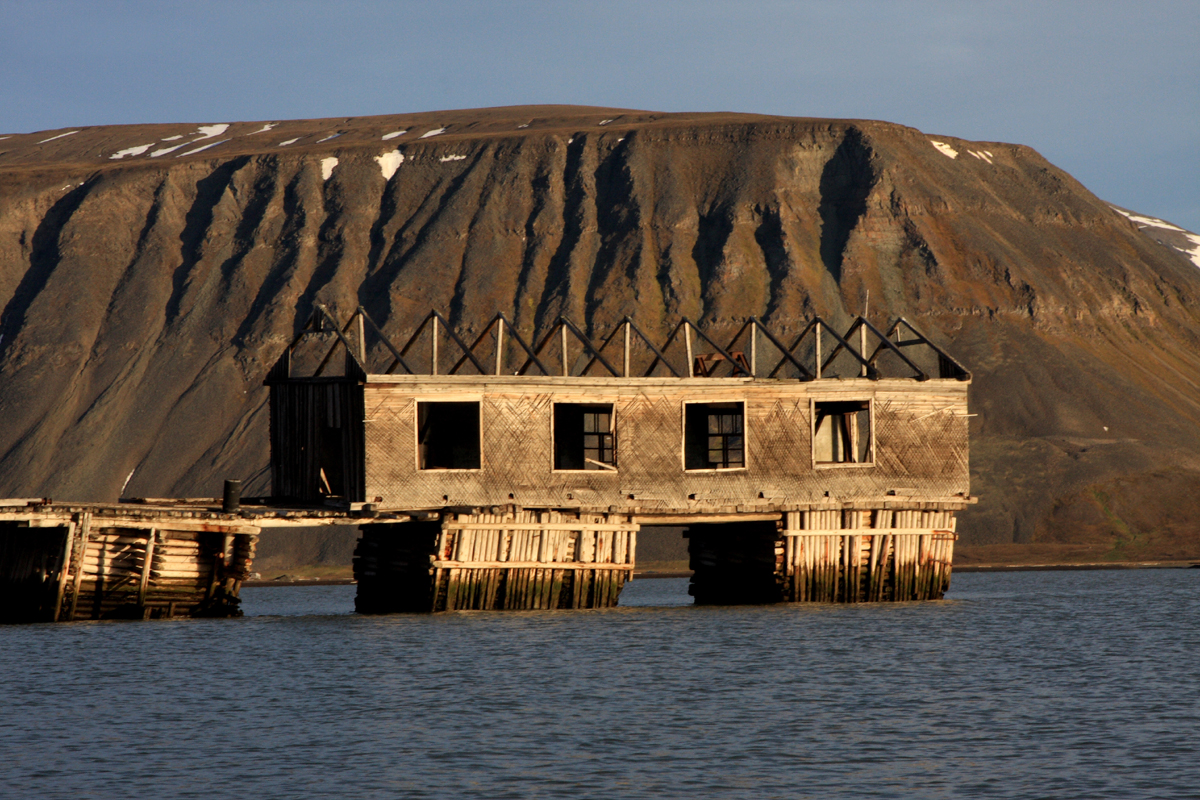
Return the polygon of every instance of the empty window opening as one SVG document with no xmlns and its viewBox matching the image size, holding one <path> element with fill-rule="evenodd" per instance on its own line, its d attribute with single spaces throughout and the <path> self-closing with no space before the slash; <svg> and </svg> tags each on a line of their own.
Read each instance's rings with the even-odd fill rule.
<svg viewBox="0 0 1200 800">
<path fill-rule="evenodd" d="M 740 402 L 725 403 L 690 403 L 685 406 L 685 469 L 726 469 L 741 468 L 745 466 L 744 424 L 744 404 Z"/>
<path fill-rule="evenodd" d="M 480 402 L 418 402 L 418 447 L 419 465 L 421 469 L 479 469 L 481 465 L 480 426 Z"/>
<path fill-rule="evenodd" d="M 831 401 L 814 403 L 814 436 L 813 441 L 814 461 L 818 464 L 873 463 L 873 445 L 871 436 L 870 401 Z"/>
<path fill-rule="evenodd" d="M 559 470 L 612 470 L 616 468 L 616 446 L 613 408 L 611 404 L 579 404 L 557 403 L 554 407 L 554 469 Z"/>
</svg>

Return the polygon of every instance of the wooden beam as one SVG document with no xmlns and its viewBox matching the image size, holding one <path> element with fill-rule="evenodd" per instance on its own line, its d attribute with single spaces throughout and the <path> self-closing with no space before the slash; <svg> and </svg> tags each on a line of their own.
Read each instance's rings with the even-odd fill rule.
<svg viewBox="0 0 1200 800">
<path fill-rule="evenodd" d="M 430 565 L 436 569 L 543 569 L 566 570 L 632 570 L 636 568 L 634 562 L 621 563 L 609 562 L 558 562 L 536 561 L 469 561 L 433 560 Z"/>
<path fill-rule="evenodd" d="M 68 523 L 65 540 L 52 621 L 59 621 L 62 615 L 62 606 L 69 570 L 71 563 L 77 526 L 75 521 Z"/>
<path fill-rule="evenodd" d="M 819 324 L 819 318 L 816 318 L 807 325 L 790 348 L 786 347 L 757 317 L 751 317 L 752 321 L 757 322 L 762 329 L 763 335 L 779 350 L 783 357 L 777 365 L 768 374 L 767 378 L 773 378 L 784 364 L 790 362 L 809 380 L 819 377 L 819 360 L 818 364 L 818 372 L 815 374 L 797 360 L 792 352 L 812 329 Z"/>
<path fill-rule="evenodd" d="M 594 360 L 599 360 L 612 376 L 617 377 L 619 373 L 601 354 L 592 341 L 581 331 L 567 317 L 560 317 L 561 323 L 575 335 L 587 350 L 591 352 Z"/>
<path fill-rule="evenodd" d="M 753 377 L 753 375 L 744 367 L 728 352 L 702 331 L 699 327 L 694 325 L 686 316 L 684 320 L 690 328 L 694 328 L 697 334 L 702 338 L 731 364 L 735 369 L 740 371 L 747 377 Z M 689 346 L 689 361 L 693 360 L 690 347 L 690 336 L 688 340 Z"/>
<path fill-rule="evenodd" d="M 472 530 L 524 530 L 551 531 L 555 530 L 570 531 L 629 531 L 638 529 L 638 525 L 633 523 L 619 524 L 581 522 L 573 523 L 549 523 L 522 521 L 513 521 L 500 523 L 492 522 L 449 521 L 441 524 L 444 531 Z"/>
<path fill-rule="evenodd" d="M 654 354 L 655 358 L 651 363 L 644 376 L 648 378 L 655 367 L 660 360 L 664 364 L 674 377 L 681 377 L 680 373 L 670 364 L 663 352 L 658 349 L 654 344 L 636 325 L 629 316 L 625 316 L 625 321 L 630 327 L 634 333 L 638 335 L 646 345 Z M 664 350 L 668 347 L 670 342 L 674 335 L 674 332 L 664 346 Z"/>
<path fill-rule="evenodd" d="M 622 377 L 629 377 L 630 365 L 630 349 L 631 343 L 630 326 L 627 319 L 622 325 L 624 332 L 624 355 L 623 372 Z"/>
<path fill-rule="evenodd" d="M 694 377 L 694 358 L 691 334 L 692 326 L 690 321 L 685 317 L 682 322 L 684 329 L 684 335 L 686 351 L 688 376 L 689 378 Z"/>
<path fill-rule="evenodd" d="M 633 521 L 641 527 L 654 526 L 686 526 L 694 524 L 763 521 L 776 521 L 781 519 L 783 512 L 765 513 L 733 513 L 657 514 L 638 513 L 633 515 Z"/>
<path fill-rule="evenodd" d="M 929 380 L 929 376 L 903 353 L 896 344 L 891 341 L 889 335 L 882 333 L 864 318 L 860 318 L 862 325 L 861 329 L 862 347 L 864 354 L 866 350 L 866 333 L 868 329 L 879 338 L 880 343 L 868 361 L 873 365 L 881 353 L 886 349 L 894 353 L 918 375 L 917 379 L 921 381 Z"/>
<path fill-rule="evenodd" d="M 620 322 L 613 329 L 603 340 L 597 350 L 598 353 L 602 353 L 620 331 L 625 330 L 626 343 L 628 343 L 629 334 L 625 322 Z M 592 356 L 580 372 L 580 376 L 586 376 L 589 369 L 597 362 L 597 356 Z M 626 363 L 624 371 L 620 377 L 628 377 L 628 347 L 626 347 L 625 358 Z M 615 371 L 612 375 L 616 376 Z"/>
<path fill-rule="evenodd" d="M 80 515 L 79 532 L 81 543 L 79 557 L 75 567 L 76 571 L 73 586 L 73 592 L 69 611 L 67 616 L 67 620 L 74 620 L 76 613 L 83 576 L 83 568 L 90 535 L 91 513 L 83 511 Z"/>
<path fill-rule="evenodd" d="M 953 531 L 935 528 L 902 528 L 891 527 L 887 528 L 852 528 L 799 530 L 789 529 L 782 530 L 782 535 L 789 537 L 826 536 L 903 535 L 943 535 L 958 538 Z"/>
<path fill-rule="evenodd" d="M 522 337 L 511 322 L 500 313 L 498 316 L 502 324 L 506 326 L 512 339 L 523 349 L 527 356 L 527 361 L 525 366 L 523 366 L 522 371 L 532 362 L 542 371 L 544 375 L 549 376 L 551 373 L 547 366 L 539 359 L 538 354 Z"/>
<path fill-rule="evenodd" d="M 366 311 L 364 307 L 360 305 L 357 310 L 357 312 L 375 332 L 385 346 L 392 354 L 394 360 L 384 372 L 391 375 L 391 371 L 398 365 L 402 366 L 410 375 L 415 373 L 404 360 L 401 354 L 382 330 L 374 321 Z M 365 351 L 364 349 L 363 361 L 365 366 Z"/>
<path fill-rule="evenodd" d="M 138 606 L 145 607 L 147 590 L 153 563 L 153 559 L 157 532 L 156 528 L 152 528 L 147 531 L 146 543 L 143 555 L 143 562 L 138 593 Z"/>
</svg>

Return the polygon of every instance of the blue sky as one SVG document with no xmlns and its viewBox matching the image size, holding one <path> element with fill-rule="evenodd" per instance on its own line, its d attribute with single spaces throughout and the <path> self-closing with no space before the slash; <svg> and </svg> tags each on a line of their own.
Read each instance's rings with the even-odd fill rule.
<svg viewBox="0 0 1200 800">
<path fill-rule="evenodd" d="M 909 124 L 929 133 L 1029 144 L 1105 199 L 1200 231 L 1200 2 L 765 2 L 644 0 L 640 2 L 370 2 L 110 0 L 95 2 L 1 0 L 0 16 L 0 134 L 83 125 L 152 122 L 209 122 L 365 115 L 534 103 L 566 103 L 674 111 L 739 111 L 802 116 L 870 118 Z"/>
</svg>

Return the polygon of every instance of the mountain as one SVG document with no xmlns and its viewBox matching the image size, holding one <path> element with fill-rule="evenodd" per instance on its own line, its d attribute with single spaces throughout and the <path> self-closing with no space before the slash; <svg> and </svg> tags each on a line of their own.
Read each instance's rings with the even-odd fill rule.
<svg viewBox="0 0 1200 800">
<path fill-rule="evenodd" d="M 972 489 L 981 502 L 959 520 L 964 552 L 1064 559 L 1200 557 L 1200 318 L 1200 271 L 1181 249 L 1194 239 L 1157 241 L 1137 226 L 1147 224 L 1108 205 L 1026 146 L 961 140 L 884 122 L 718 114 L 672 114 L 580 107 L 523 107 L 300 121 L 110 126 L 0 136 L 0 495 L 107 500 L 126 496 L 213 496 L 226 476 L 249 479 L 251 492 L 268 488 L 264 373 L 319 301 L 343 317 L 360 302 L 393 337 L 402 335 L 433 307 L 476 330 L 499 309 L 527 333 L 565 313 L 599 331 L 628 312 L 645 328 L 660 331 L 682 314 L 724 333 L 755 313 L 780 330 L 794 330 L 814 313 L 841 324 L 865 309 L 877 325 L 903 314 L 972 369 Z"/>
</svg>

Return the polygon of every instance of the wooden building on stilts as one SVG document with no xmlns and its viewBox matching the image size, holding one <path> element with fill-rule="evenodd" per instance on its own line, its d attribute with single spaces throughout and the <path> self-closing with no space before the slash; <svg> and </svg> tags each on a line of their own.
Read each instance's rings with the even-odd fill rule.
<svg viewBox="0 0 1200 800">
<path fill-rule="evenodd" d="M 638 531 L 646 525 L 686 526 L 697 604 L 898 601 L 940 598 L 949 586 L 957 512 L 969 504 L 967 370 L 902 318 L 883 332 L 859 316 L 842 333 L 818 317 L 785 338 L 754 317 L 722 341 L 686 318 L 656 340 L 627 318 L 596 338 L 563 317 L 527 341 L 502 314 L 469 338 L 435 310 L 399 346 L 360 308 L 342 325 L 320 305 L 268 374 L 272 497 L 240 500 L 237 481 L 227 481 L 225 498 L 86 504 L 55 503 L 45 498 L 0 500 L 0 622 L 237 615 L 240 584 L 250 576 L 258 534 L 265 528 L 354 523 L 362 530 L 354 562 L 359 612 L 613 607 L 635 567 Z"/>
<path fill-rule="evenodd" d="M 969 504 L 967 391 L 971 375 L 902 317 L 884 332 L 859 316 L 841 333 L 819 317 L 785 339 L 754 317 L 723 342 L 685 318 L 657 342 L 628 317 L 595 339 L 564 317 L 527 341 L 502 314 L 470 337 L 435 310 L 400 344 L 389 339 L 361 307 L 342 325 L 321 306 L 269 373 L 273 496 L 302 504 L 336 503 L 356 513 L 401 516 L 409 521 L 364 525 L 355 560 L 359 612 L 589 608 L 613 606 L 634 568 L 638 530 L 645 525 L 687 525 L 696 603 L 901 601 L 940 598 L 949 586 L 957 512 Z"/>
</svg>

